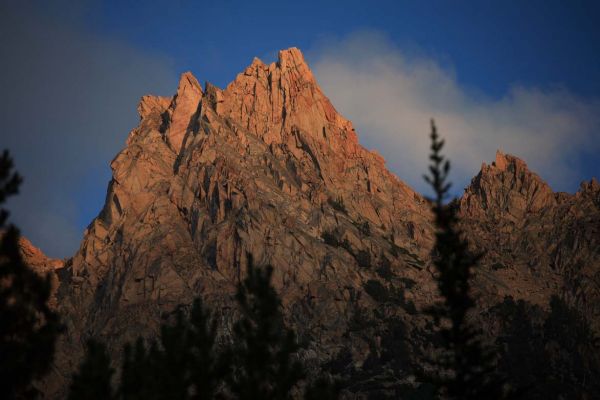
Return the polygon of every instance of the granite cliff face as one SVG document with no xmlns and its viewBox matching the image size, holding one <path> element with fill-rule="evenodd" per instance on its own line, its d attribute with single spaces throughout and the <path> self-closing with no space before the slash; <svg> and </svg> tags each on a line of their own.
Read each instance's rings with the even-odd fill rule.
<svg viewBox="0 0 600 400">
<path fill-rule="evenodd" d="M 274 266 L 274 284 L 281 294 L 288 319 L 312 345 L 303 357 L 319 366 L 339 356 L 343 349 L 351 349 L 353 363 L 358 366 L 382 344 L 374 323 L 371 337 L 354 329 L 363 309 L 398 315 L 414 334 L 414 348 L 419 348 L 418 331 L 426 322 L 414 311 L 432 301 L 435 291 L 429 253 L 434 235 L 428 202 L 387 170 L 381 156 L 360 146 L 352 123 L 339 114 L 323 94 L 298 48 L 281 51 L 277 62 L 267 65 L 256 59 L 223 90 L 207 83 L 203 88 L 191 73 L 183 74 L 174 97 L 144 96 L 139 104 L 140 124 L 130 133 L 125 147 L 111 163 L 113 173 L 102 212 L 87 228 L 79 251 L 59 271 L 58 306 L 68 328 L 61 342 L 54 375 L 48 379 L 47 393 L 56 396 L 69 378 L 87 337 L 100 336 L 117 353 L 123 341 L 142 335 L 154 336 L 160 324 L 178 304 L 190 304 L 195 296 L 202 295 L 220 317 L 224 332 L 232 321 L 232 292 L 245 272 L 247 251 L 253 254 L 257 263 Z M 600 276 L 600 187 L 596 180 L 584 184 L 575 195 L 554 192 L 519 159 L 499 153 L 491 166 L 484 166 L 457 204 L 472 245 L 487 252 L 475 286 L 483 309 L 510 295 L 546 306 L 550 295 L 566 292 L 597 317 Z M 392 307 L 377 293 L 391 286 L 402 288 L 403 307 Z"/>
</svg>

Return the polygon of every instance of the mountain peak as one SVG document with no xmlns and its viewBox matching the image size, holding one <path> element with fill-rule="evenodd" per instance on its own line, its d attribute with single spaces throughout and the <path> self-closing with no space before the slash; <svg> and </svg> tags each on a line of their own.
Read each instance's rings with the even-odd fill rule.
<svg viewBox="0 0 600 400">
<path fill-rule="evenodd" d="M 112 162 L 113 175 L 103 211 L 87 230 L 80 250 L 72 260 L 73 281 L 86 285 L 88 305 L 98 300 L 92 295 L 99 283 L 118 275 L 119 279 L 105 299 L 126 314 L 131 307 L 158 301 L 164 307 L 190 301 L 194 293 L 202 288 L 222 294 L 244 275 L 244 255 L 251 251 L 257 262 L 274 265 L 277 285 L 295 288 L 286 301 L 297 295 L 304 299 L 304 288 L 324 286 L 329 298 L 342 298 L 345 286 L 363 284 L 356 254 L 390 258 L 400 245 L 412 262 L 426 256 L 432 236 L 428 230 L 414 228 L 428 225 L 429 208 L 418 195 L 386 170 L 382 157 L 360 146 L 352 124 L 338 113 L 319 87 L 300 50 L 293 48 L 279 52 L 279 61 L 267 66 L 257 58 L 223 90 L 207 83 L 204 92 L 191 72 L 182 74 L 176 93 L 168 103 L 153 97 L 143 98 L 140 114 L 147 115 L 132 132 L 128 145 Z M 346 250 L 333 249 L 322 238 L 333 231 L 343 243 L 348 243 Z M 341 282 L 339 287 L 326 287 L 326 282 Z"/>
<path fill-rule="evenodd" d="M 288 49 L 279 51 L 277 65 L 282 72 L 284 74 L 288 75 L 289 79 L 304 82 L 318 87 L 316 80 L 302 53 L 298 48 L 293 47 Z"/>
<path fill-rule="evenodd" d="M 498 149 L 496 152 L 495 162 L 494 163 L 496 167 L 502 170 L 506 170 L 507 165 L 509 161 L 505 154 L 500 150 Z"/>
<path fill-rule="evenodd" d="M 290 66 L 301 66 L 305 65 L 308 67 L 304 58 L 303 54 L 297 47 L 292 47 L 287 49 L 278 51 L 278 63 L 282 68 L 286 68 Z"/>
<path fill-rule="evenodd" d="M 266 65 L 260 58 L 256 57 L 254 57 L 252 62 L 251 65 L 252 66 L 266 66 Z"/>
<path fill-rule="evenodd" d="M 223 90 L 223 101 L 219 108 L 219 114 L 255 134 L 267 143 L 286 143 L 289 133 L 299 131 L 323 142 L 326 135 L 333 146 L 337 146 L 340 139 L 346 141 L 350 147 L 358 142 L 351 123 L 340 115 L 320 89 L 313 74 L 299 49 L 291 48 L 279 51 L 278 62 L 267 65 L 257 58 Z"/>
<path fill-rule="evenodd" d="M 469 215 L 476 216 L 485 213 L 505 212 L 518 219 L 530 212 L 537 212 L 550 205 L 554 205 L 556 201 L 553 191 L 547 183 L 535 173 L 530 170 L 525 162 L 518 157 L 508 154 L 504 154 L 501 150 L 497 150 L 495 160 L 491 165 L 483 164 L 478 176 L 474 177 L 461 200 L 461 209 Z"/>
<path fill-rule="evenodd" d="M 168 110 L 169 122 L 169 126 L 166 135 L 168 141 L 172 149 L 177 153 L 180 151 L 185 137 L 188 132 L 193 121 L 192 120 L 198 109 L 203 93 L 201 86 L 195 76 L 190 72 L 186 72 L 181 75 L 176 95 L 174 97 Z"/>
<path fill-rule="evenodd" d="M 181 74 L 180 79 L 178 85 L 176 96 L 179 97 L 186 97 L 192 95 L 196 93 L 202 93 L 202 88 L 197 79 L 190 70 Z"/>
<path fill-rule="evenodd" d="M 526 163 L 521 159 L 513 155 L 508 154 L 504 154 L 499 148 L 496 153 L 495 161 L 491 164 L 496 168 L 501 171 L 506 171 L 510 169 L 517 171 L 525 171 L 530 172 L 530 171 Z"/>
</svg>

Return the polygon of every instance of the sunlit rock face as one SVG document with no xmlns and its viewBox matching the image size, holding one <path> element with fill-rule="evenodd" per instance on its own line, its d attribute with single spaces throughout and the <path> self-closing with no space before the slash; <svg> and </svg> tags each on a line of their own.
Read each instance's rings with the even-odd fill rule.
<svg viewBox="0 0 600 400">
<path fill-rule="evenodd" d="M 80 248 L 61 270 L 58 303 L 67 328 L 61 342 L 54 375 L 46 381 L 48 396 L 59 396 L 79 358 L 86 339 L 95 335 L 106 341 L 116 356 L 124 343 L 140 335 L 155 336 L 162 321 L 179 305 L 188 305 L 201 294 L 220 318 L 225 335 L 234 309 L 232 293 L 247 269 L 246 253 L 252 253 L 256 263 L 274 267 L 274 284 L 281 296 L 288 320 L 311 345 L 305 356 L 319 366 L 348 347 L 357 366 L 378 346 L 377 338 L 352 331 L 359 310 L 376 310 L 381 314 L 397 314 L 414 332 L 424 326 L 424 318 L 414 311 L 430 303 L 436 296 L 429 253 L 435 236 L 428 202 L 386 169 L 382 156 L 361 146 L 352 123 L 339 114 L 319 87 L 300 50 L 293 48 L 279 52 L 278 62 L 267 65 L 256 59 L 223 90 L 207 83 L 202 87 L 190 72 L 183 74 L 174 97 L 144 96 L 139 105 L 140 123 L 128 136 L 125 147 L 111 163 L 112 175 L 103 209 L 87 228 Z M 554 192 L 518 158 L 498 153 L 495 163 L 484 166 L 458 203 L 465 231 L 475 248 L 488 251 L 474 284 L 482 307 L 494 304 L 508 294 L 546 305 L 549 295 L 574 289 L 574 279 L 597 280 L 600 269 L 600 206 L 598 181 L 586 182 L 575 195 Z M 407 309 L 381 304 L 381 299 L 365 289 L 371 281 L 402 288 Z M 590 286 L 585 286 L 585 299 L 596 297 Z"/>
<path fill-rule="evenodd" d="M 44 275 L 48 273 L 54 273 L 58 270 L 64 267 L 64 260 L 55 259 L 48 257 L 38 248 L 33 245 L 26 237 L 20 237 L 18 243 L 21 256 L 24 262 L 35 271 L 41 275 Z"/>
<path fill-rule="evenodd" d="M 492 165 L 484 165 L 458 202 L 463 225 L 474 245 L 484 251 L 486 264 L 491 266 L 495 281 L 488 282 L 489 289 L 500 294 L 523 298 L 546 307 L 550 295 L 559 294 L 570 299 L 585 311 L 586 315 L 598 325 L 600 313 L 600 205 L 599 199 L 600 187 L 596 179 L 582 183 L 579 191 L 573 195 L 565 193 L 556 193 L 536 174 L 530 171 L 524 161 L 516 157 L 498 152 Z"/>
</svg>

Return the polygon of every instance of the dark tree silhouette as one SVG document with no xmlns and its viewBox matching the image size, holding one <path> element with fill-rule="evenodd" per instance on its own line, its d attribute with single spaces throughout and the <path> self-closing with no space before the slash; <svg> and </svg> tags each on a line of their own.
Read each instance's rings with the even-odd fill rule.
<svg viewBox="0 0 600 400">
<path fill-rule="evenodd" d="M 162 324 L 160 340 L 147 346 L 142 338 L 138 338 L 134 345 L 129 344 L 125 346 L 120 383 L 114 397 L 127 400 L 144 399 L 211 399 L 215 397 L 219 386 L 224 380 L 229 368 L 224 353 L 220 354 L 215 351 L 216 322 L 206 310 L 198 298 L 194 303 L 187 318 L 181 309 L 176 310 L 174 325 Z M 104 398 L 110 399 L 112 395 L 111 382 L 112 369 L 104 346 L 91 341 L 79 372 L 74 378 L 69 400 Z M 93 394 L 86 391 L 85 386 L 96 387 Z M 92 397 L 100 392 L 108 397 Z"/>
<path fill-rule="evenodd" d="M 175 325 L 162 325 L 161 330 L 160 342 L 154 342 L 147 351 L 139 338 L 134 348 L 126 347 L 121 391 L 125 399 L 149 398 L 164 399 L 208 399 L 214 397 L 229 368 L 225 353 L 218 353 L 215 348 L 216 334 L 216 321 L 204 308 L 200 299 L 196 299 L 187 319 L 181 309 L 177 309 Z"/>
<path fill-rule="evenodd" d="M 271 284 L 272 267 L 258 268 L 253 267 L 252 258 L 249 254 L 247 277 L 239 287 L 236 297 L 240 308 L 241 316 L 234 327 L 232 353 L 234 357 L 234 369 L 229 381 L 229 386 L 233 394 L 240 399 L 290 399 L 291 391 L 305 375 L 302 365 L 293 355 L 301 348 L 296 340 L 295 333 L 285 326 L 279 297 Z"/>
<path fill-rule="evenodd" d="M 191 363 L 190 368 L 190 380 L 193 394 L 192 398 L 197 400 L 210 398 L 213 394 L 217 392 L 219 384 L 230 373 L 230 355 L 226 352 L 217 353 L 215 351 L 217 332 L 217 320 L 210 315 L 202 306 L 200 298 L 196 300 L 192 309 L 191 320 L 193 324 L 192 333 L 190 340 L 191 348 L 195 362 Z"/>
<path fill-rule="evenodd" d="M 304 397 L 305 400 L 334 400 L 339 397 L 340 387 L 340 383 L 327 378 L 322 377 L 317 379 L 306 386 Z"/>
<path fill-rule="evenodd" d="M 436 239 L 432 254 L 437 273 L 436 278 L 441 299 L 429 309 L 428 313 L 432 316 L 441 336 L 441 344 L 436 355 L 430 362 L 431 371 L 428 376 L 438 386 L 440 394 L 449 399 L 492 399 L 504 397 L 504 386 L 498 378 L 495 363 L 496 356 L 492 349 L 483 343 L 480 332 L 467 319 L 475 304 L 470 292 L 470 282 L 473 270 L 481 257 L 469 251 L 468 244 L 458 227 L 458 221 L 455 208 L 446 203 L 451 185 L 448 181 L 450 165 L 441 152 L 445 142 L 439 138 L 434 121 L 431 121 L 431 150 L 429 171 L 430 175 L 424 177 L 433 189 L 435 196 L 432 200 L 432 207 L 437 228 Z"/>
<path fill-rule="evenodd" d="M 0 228 L 2 235 L 0 247 L 0 393 L 4 398 L 33 397 L 36 391 L 32 388 L 32 381 L 41 377 L 48 371 L 54 355 L 55 341 L 61 329 L 57 314 L 50 310 L 47 303 L 51 293 L 50 276 L 45 279 L 39 276 L 24 263 L 19 251 L 19 230 L 13 225 L 5 226 L 9 213 L 4 209 L 0 209 Z M 12 171 L 14 163 L 6 150 L 0 158 L 0 204 L 4 203 L 8 197 L 17 193 L 22 180 L 18 174 Z"/>
<path fill-rule="evenodd" d="M 118 394 L 123 400 L 160 399 L 160 391 L 155 388 L 160 384 L 155 379 L 155 368 L 146 348 L 143 338 L 138 338 L 134 345 L 128 344 L 125 347 L 121 375 L 121 382 L 118 390 Z"/>
<path fill-rule="evenodd" d="M 93 400 L 110 400 L 114 398 L 111 381 L 114 371 L 110 365 L 110 358 L 103 344 L 92 340 L 87 343 L 86 357 L 81 365 L 79 370 L 73 377 L 68 398 L 70 400 L 84 399 Z"/>
<path fill-rule="evenodd" d="M 546 364 L 543 340 L 542 330 L 539 326 L 543 320 L 543 311 L 540 307 L 530 304 L 523 300 L 515 301 L 510 297 L 506 297 L 503 302 L 496 305 L 490 310 L 496 320 L 503 325 L 497 338 L 498 348 L 503 349 L 499 361 L 499 369 L 507 378 L 511 385 L 522 397 L 534 399 L 536 398 L 531 391 L 534 387 L 537 392 L 544 385 Z M 547 395 L 542 398 L 551 398 Z"/>
<path fill-rule="evenodd" d="M 551 311 L 543 326 L 547 359 L 548 374 L 546 376 L 546 381 L 551 381 L 561 388 L 553 393 L 561 393 L 566 398 L 600 398 L 600 383 L 597 378 L 600 370 L 600 358 L 598 350 L 600 345 L 600 339 L 595 333 L 586 317 L 578 310 L 570 305 L 563 299 L 557 296 L 553 296 L 550 301 Z"/>
<path fill-rule="evenodd" d="M 600 358 L 598 354 L 599 340 L 584 315 L 556 295 L 550 299 L 550 313 L 545 313 L 542 308 L 521 300 L 515 302 L 510 296 L 492 309 L 504 326 L 498 340 L 504 349 L 499 366 L 515 388 L 527 399 L 582 398 L 600 398 L 600 382 L 595 378 L 600 370 Z"/>
<path fill-rule="evenodd" d="M 104 347 L 92 342 L 71 387 L 70 400 L 95 399 L 94 395 L 101 393 L 107 397 L 127 400 L 206 399 L 221 398 L 252 399 L 286 399 L 291 397 L 294 390 L 299 394 L 299 383 L 305 376 L 304 368 L 295 354 L 300 348 L 293 331 L 285 327 L 279 297 L 271 284 L 272 267 L 255 268 L 249 255 L 248 277 L 239 285 L 236 297 L 241 315 L 234 327 L 232 345 L 217 347 L 217 322 L 205 309 L 199 299 L 195 300 L 188 317 L 178 308 L 174 324 L 161 326 L 160 340 L 147 346 L 141 337 L 134 345 L 125 345 L 120 382 L 114 393 L 111 388 L 111 374 L 110 363 Z M 306 386 L 305 397 L 309 399 L 336 399 L 339 391 L 336 384 L 326 379 L 319 379 Z M 84 387 L 91 380 L 96 380 L 88 385 L 95 388 L 91 395 Z"/>
</svg>

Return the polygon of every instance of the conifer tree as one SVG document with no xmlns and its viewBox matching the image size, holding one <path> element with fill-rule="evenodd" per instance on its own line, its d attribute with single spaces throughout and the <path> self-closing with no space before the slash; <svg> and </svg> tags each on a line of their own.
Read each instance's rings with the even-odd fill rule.
<svg viewBox="0 0 600 400">
<path fill-rule="evenodd" d="M 441 343 L 436 354 L 429 364 L 431 370 L 428 375 L 443 397 L 450 399 L 495 399 L 504 397 L 504 386 L 498 378 L 495 365 L 496 357 L 492 349 L 483 343 L 480 331 L 468 319 L 468 315 L 475 307 L 470 285 L 473 272 L 480 258 L 469 250 L 467 241 L 458 227 L 458 220 L 455 207 L 446 203 L 451 185 L 448 181 L 450 162 L 440 153 L 445 143 L 439 138 L 434 121 L 431 121 L 431 150 L 429 171 L 430 175 L 424 177 L 434 191 L 435 196 L 431 201 L 437 229 L 435 243 L 432 253 L 439 293 L 441 299 L 427 311 L 433 318 L 441 337 Z"/>
<path fill-rule="evenodd" d="M 9 213 L 4 209 L 0 209 L 0 229 L 2 236 L 0 243 L 0 393 L 2 398 L 11 399 L 19 397 L 33 397 L 35 392 L 32 386 L 32 381 L 41 377 L 48 371 L 54 356 L 55 342 L 61 328 L 58 316 L 48 306 L 51 289 L 50 277 L 41 278 L 24 263 L 19 250 L 19 231 L 13 224 L 5 226 Z M 0 158 L 0 204 L 4 203 L 8 197 L 17 193 L 22 180 L 20 176 L 13 171 L 13 161 L 6 150 Z"/>
<path fill-rule="evenodd" d="M 93 395 L 103 393 L 109 400 L 111 396 L 125 400 L 211 399 L 216 397 L 218 387 L 222 384 L 229 369 L 225 353 L 220 353 L 215 350 L 216 331 L 216 322 L 204 308 L 201 301 L 196 299 L 188 316 L 179 308 L 175 314 L 175 324 L 162 324 L 160 338 L 147 346 L 143 338 L 138 338 L 134 344 L 129 344 L 125 346 L 118 388 L 113 393 L 110 377 L 113 371 L 110 367 L 110 360 L 104 346 L 92 341 L 89 346 L 79 371 L 74 377 L 69 400 L 94 399 Z M 94 387 L 94 393 L 85 390 L 85 386 Z"/>
<path fill-rule="evenodd" d="M 600 382 L 595 378 L 600 370 L 600 355 L 598 351 L 600 340 L 585 315 L 575 307 L 564 299 L 555 295 L 550 298 L 548 313 L 538 306 L 523 300 L 514 301 L 511 297 L 506 297 L 503 302 L 495 306 L 492 311 L 498 313 L 498 317 L 504 325 L 502 332 L 497 339 L 504 350 L 501 355 L 500 368 L 510 380 L 511 386 L 525 399 L 547 399 L 551 398 L 572 399 L 593 399 L 600 398 Z"/>
<path fill-rule="evenodd" d="M 176 311 L 175 323 L 162 325 L 160 339 L 147 346 L 141 337 L 134 345 L 128 344 L 125 348 L 118 388 L 112 392 L 110 378 L 112 371 L 104 347 L 92 342 L 71 387 L 70 400 L 95 399 L 82 387 L 92 379 L 97 380 L 89 385 L 97 393 L 102 393 L 108 397 L 126 400 L 209 399 L 219 398 L 250 399 L 287 399 L 301 392 L 297 384 L 306 377 L 304 367 L 295 357 L 300 348 L 293 330 L 287 328 L 284 323 L 279 296 L 271 284 L 272 267 L 255 268 L 249 255 L 248 277 L 238 286 L 236 297 L 241 315 L 235 326 L 230 346 L 216 346 L 217 322 L 202 305 L 200 299 L 196 300 L 188 316 L 180 309 Z M 304 396 L 308 399 L 334 400 L 338 398 L 339 386 L 327 379 L 319 379 L 306 385 Z"/>
<path fill-rule="evenodd" d="M 156 400 L 160 399 L 160 391 L 156 389 L 160 384 L 156 379 L 154 366 L 144 341 L 140 336 L 133 345 L 129 343 L 125 345 L 121 373 L 120 385 L 117 391 L 118 398 L 125 400 Z"/>
<path fill-rule="evenodd" d="M 301 363 L 292 356 L 301 348 L 296 340 L 295 333 L 285 326 L 279 297 L 271 284 L 272 267 L 254 268 L 252 257 L 248 254 L 248 276 L 238 288 L 236 298 L 240 308 L 241 316 L 234 327 L 232 354 L 235 367 L 229 381 L 229 387 L 237 399 L 289 399 L 294 386 L 306 376 Z"/>
<path fill-rule="evenodd" d="M 69 393 L 68 400 L 88 399 L 89 400 L 110 400 L 114 398 L 111 381 L 114 371 L 110 365 L 110 358 L 103 344 L 93 340 L 89 340 L 87 346 L 86 357 L 82 363 L 78 372 L 74 374 Z"/>
</svg>

